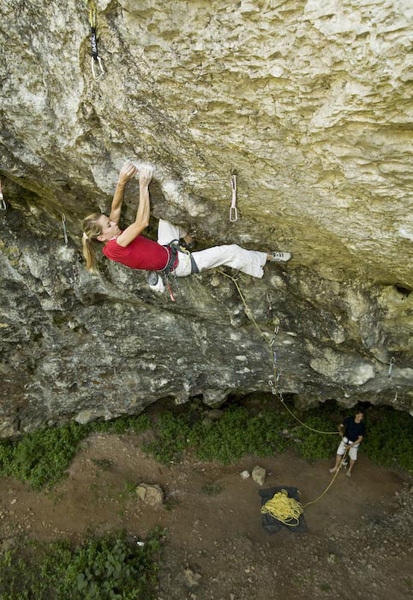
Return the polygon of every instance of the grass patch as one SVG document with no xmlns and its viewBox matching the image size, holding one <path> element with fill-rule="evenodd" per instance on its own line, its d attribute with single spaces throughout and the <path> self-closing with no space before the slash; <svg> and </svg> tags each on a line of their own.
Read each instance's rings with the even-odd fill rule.
<svg viewBox="0 0 413 600">
<path fill-rule="evenodd" d="M 138 434 L 148 428 L 150 422 L 147 415 L 135 417 L 121 418 L 113 421 L 83 425 L 72 423 L 59 427 L 41 429 L 16 441 L 0 441 L 0 475 L 13 477 L 28 483 L 35 489 L 40 489 L 46 486 L 51 487 L 61 480 L 77 452 L 80 444 L 90 433 L 95 432 L 122 433 L 129 432 Z"/>
<path fill-rule="evenodd" d="M 94 463 L 97 467 L 103 471 L 110 471 L 113 465 L 113 462 L 108 459 L 105 458 L 101 459 L 92 459 L 93 465 Z"/>
<path fill-rule="evenodd" d="M 222 485 L 218 483 L 209 483 L 205 485 L 201 488 L 201 492 L 208 496 L 215 496 L 220 494 L 224 489 Z"/>
<path fill-rule="evenodd" d="M 17 442 L 1 442 L 0 447 L 0 471 L 2 475 L 15 477 L 17 479 L 30 483 L 34 489 L 38 489 L 47 484 L 51 486 L 58 482 L 76 454 L 79 444 L 88 433 L 88 429 L 75 423 L 71 423 L 63 427 L 42 429 L 26 436 Z"/>
<path fill-rule="evenodd" d="M 354 410 L 346 410 L 327 404 L 303 413 L 296 411 L 296 416 L 305 424 L 300 424 L 289 412 L 277 410 L 272 404 L 263 402 L 262 410 L 250 410 L 241 406 L 229 406 L 218 421 L 205 421 L 205 410 L 193 407 L 179 414 L 167 413 L 161 415 L 154 426 L 156 440 L 143 448 L 159 461 L 165 463 L 179 461 L 185 450 L 192 450 L 199 459 L 206 461 L 216 460 L 224 464 L 236 462 L 248 454 L 263 457 L 281 453 L 290 448 L 309 461 L 324 460 L 334 457 L 340 440 L 337 428 L 345 416 L 353 414 Z M 413 420 L 410 415 L 386 407 L 380 408 L 370 407 L 365 418 L 366 434 L 360 450 L 375 464 L 390 467 L 398 467 L 408 472 L 413 472 Z"/>
<path fill-rule="evenodd" d="M 48 600 L 55 597 L 61 600 L 104 600 L 108 599 L 135 600 L 153 600 L 156 596 L 155 589 L 157 581 L 158 563 L 162 548 L 163 532 L 159 529 L 153 531 L 146 541 L 143 547 L 128 541 L 125 535 L 112 535 L 99 539 L 93 539 L 78 547 L 73 547 L 67 542 L 52 543 L 47 545 L 34 542 L 3 554 L 0 558 L 0 571 L 2 575 L 0 586 L 0 600 L 28 600 L 34 598 L 38 600 Z"/>
</svg>

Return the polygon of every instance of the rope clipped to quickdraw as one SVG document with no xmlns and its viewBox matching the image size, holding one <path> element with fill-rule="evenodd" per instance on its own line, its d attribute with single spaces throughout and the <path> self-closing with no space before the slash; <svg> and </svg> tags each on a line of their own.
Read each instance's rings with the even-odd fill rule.
<svg viewBox="0 0 413 600">
<path fill-rule="evenodd" d="M 303 508 L 300 502 L 290 497 L 285 489 L 283 489 L 277 493 L 261 507 L 261 514 L 269 514 L 273 517 L 287 526 L 297 526 L 299 523 L 299 518 L 303 512 Z"/>
<path fill-rule="evenodd" d="M 390 379 L 392 378 L 392 374 L 394 363 L 395 365 L 396 359 L 393 357 L 392 357 L 389 364 L 388 377 Z"/>
<path fill-rule="evenodd" d="M 266 339 L 265 336 L 259 327 L 252 313 L 252 312 L 248 306 L 239 286 L 238 283 L 234 277 L 220 269 L 218 270 L 221 274 L 231 279 L 236 287 L 240 297 L 245 309 L 245 311 L 248 317 L 253 323 L 262 338 Z"/>
<path fill-rule="evenodd" d="M 101 79 L 104 74 L 104 70 L 101 59 L 98 54 L 97 33 L 97 6 L 95 0 L 85 0 L 88 6 L 89 12 L 89 22 L 91 30 L 90 41 L 91 39 L 91 54 L 92 52 L 91 66 L 92 74 L 94 79 L 97 80 Z"/>
</svg>

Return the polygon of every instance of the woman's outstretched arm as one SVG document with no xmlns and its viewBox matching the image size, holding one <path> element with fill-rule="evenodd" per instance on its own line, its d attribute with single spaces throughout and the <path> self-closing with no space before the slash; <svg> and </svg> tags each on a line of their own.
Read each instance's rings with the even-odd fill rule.
<svg viewBox="0 0 413 600">
<path fill-rule="evenodd" d="M 120 217 L 124 194 L 124 189 L 127 181 L 134 177 L 138 171 L 138 169 L 134 164 L 129 161 L 126 161 L 123 166 L 119 174 L 118 182 L 117 184 L 112 202 L 110 215 L 109 218 L 112 222 L 118 224 Z"/>
<path fill-rule="evenodd" d="M 140 191 L 138 208 L 135 222 L 125 229 L 121 235 L 117 238 L 117 242 L 120 246 L 125 247 L 133 240 L 140 235 L 149 224 L 150 213 L 149 184 L 152 178 L 152 169 L 149 167 L 141 167 L 139 175 Z"/>
</svg>

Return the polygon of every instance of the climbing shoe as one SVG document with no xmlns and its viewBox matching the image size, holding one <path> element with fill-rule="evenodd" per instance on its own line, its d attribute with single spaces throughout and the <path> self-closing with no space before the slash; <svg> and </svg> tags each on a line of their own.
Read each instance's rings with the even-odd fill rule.
<svg viewBox="0 0 413 600">
<path fill-rule="evenodd" d="M 278 252 L 274 251 L 268 254 L 272 257 L 269 260 L 269 262 L 288 262 L 291 258 L 292 257 L 291 253 L 285 252 Z"/>
<path fill-rule="evenodd" d="M 155 286 L 157 285 L 159 276 L 157 272 L 155 271 L 149 271 L 147 277 L 147 281 L 150 287 L 151 286 Z"/>
<path fill-rule="evenodd" d="M 151 290 L 156 292 L 163 293 L 165 289 L 165 287 L 162 276 L 159 275 L 158 272 L 154 271 L 149 271 L 147 275 L 147 281 L 149 286 Z"/>
</svg>

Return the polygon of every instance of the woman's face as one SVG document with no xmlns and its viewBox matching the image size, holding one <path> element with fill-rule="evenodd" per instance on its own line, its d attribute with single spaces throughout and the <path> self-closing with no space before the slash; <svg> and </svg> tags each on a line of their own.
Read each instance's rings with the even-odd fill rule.
<svg viewBox="0 0 413 600">
<path fill-rule="evenodd" d="M 121 231 L 116 223 L 112 221 L 105 215 L 101 215 L 97 222 L 100 226 L 101 230 L 101 234 L 96 238 L 102 242 L 106 242 L 119 235 Z"/>
</svg>

